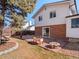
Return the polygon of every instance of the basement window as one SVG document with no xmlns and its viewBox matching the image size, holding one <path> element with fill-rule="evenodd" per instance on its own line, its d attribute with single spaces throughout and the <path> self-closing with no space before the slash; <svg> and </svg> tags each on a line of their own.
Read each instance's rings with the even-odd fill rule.
<svg viewBox="0 0 79 59">
<path fill-rule="evenodd" d="M 79 18 L 75 18 L 71 20 L 71 27 L 74 28 L 79 28 Z"/>
</svg>

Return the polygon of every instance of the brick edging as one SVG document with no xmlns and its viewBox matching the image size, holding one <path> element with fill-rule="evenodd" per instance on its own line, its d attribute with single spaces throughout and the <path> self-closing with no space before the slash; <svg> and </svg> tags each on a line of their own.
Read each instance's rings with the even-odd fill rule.
<svg viewBox="0 0 79 59">
<path fill-rule="evenodd" d="M 16 41 L 16 45 L 13 47 L 6 50 L 0 52 L 0 55 L 2 55 L 6 54 L 15 50 L 19 47 L 19 45 Z"/>
</svg>

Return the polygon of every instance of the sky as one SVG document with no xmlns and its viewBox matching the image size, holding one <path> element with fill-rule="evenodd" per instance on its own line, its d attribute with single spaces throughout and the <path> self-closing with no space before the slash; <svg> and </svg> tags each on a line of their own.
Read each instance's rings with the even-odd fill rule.
<svg viewBox="0 0 79 59">
<path fill-rule="evenodd" d="M 38 0 L 34 9 L 32 13 L 30 14 L 28 14 L 28 21 L 29 19 L 32 23 L 33 25 L 34 23 L 34 19 L 32 17 L 42 6 L 46 3 L 50 3 L 59 1 L 63 1 L 61 0 Z M 79 0 L 76 0 L 77 6 L 78 11 L 79 9 Z"/>
</svg>

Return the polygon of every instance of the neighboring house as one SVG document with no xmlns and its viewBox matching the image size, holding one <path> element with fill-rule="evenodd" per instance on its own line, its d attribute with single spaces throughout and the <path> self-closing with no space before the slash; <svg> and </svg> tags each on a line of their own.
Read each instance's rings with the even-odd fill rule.
<svg viewBox="0 0 79 59">
<path fill-rule="evenodd" d="M 64 1 L 63 1 L 51 3 L 46 4 L 41 7 L 33 17 L 35 20 L 35 33 L 37 36 L 41 36 L 47 38 L 55 38 L 60 39 L 69 38 L 71 41 L 72 37 L 74 41 L 74 37 L 75 39 L 78 38 L 79 38 L 79 17 L 77 13 L 76 5 L 74 0 L 66 0 Z"/>
<path fill-rule="evenodd" d="M 28 30 L 33 31 L 35 31 L 35 27 L 36 26 L 32 25 L 28 27 Z"/>
<path fill-rule="evenodd" d="M 28 30 L 27 29 L 30 25 L 28 21 L 22 28 L 22 29 L 26 30 L 24 29 Z"/>
<path fill-rule="evenodd" d="M 35 31 L 35 27 L 32 23 L 32 21 L 28 21 L 22 28 L 22 30 L 24 30 Z"/>
</svg>

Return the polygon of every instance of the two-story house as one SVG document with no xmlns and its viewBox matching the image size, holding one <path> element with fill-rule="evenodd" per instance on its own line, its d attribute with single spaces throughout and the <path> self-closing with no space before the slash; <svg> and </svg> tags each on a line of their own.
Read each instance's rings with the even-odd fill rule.
<svg viewBox="0 0 79 59">
<path fill-rule="evenodd" d="M 62 1 L 51 3 L 46 4 L 41 7 L 36 13 L 33 17 L 35 20 L 35 33 L 37 36 L 41 36 L 47 38 L 55 38 L 59 39 L 70 38 L 68 39 L 75 38 L 79 38 L 79 28 L 77 25 L 78 28 L 75 27 L 75 21 L 74 20 L 77 16 L 78 18 L 77 17 L 78 24 L 79 26 L 79 16 L 77 15 L 76 6 L 73 2 L 75 1 L 73 0 L 64 0 L 66 1 Z M 70 29 L 73 28 L 75 29 Z M 71 23 L 72 22 L 72 26 Z M 76 33 L 77 31 L 77 35 Z M 71 20 L 72 18 L 72 21 Z"/>
</svg>

